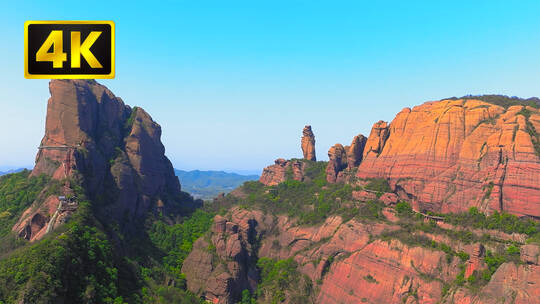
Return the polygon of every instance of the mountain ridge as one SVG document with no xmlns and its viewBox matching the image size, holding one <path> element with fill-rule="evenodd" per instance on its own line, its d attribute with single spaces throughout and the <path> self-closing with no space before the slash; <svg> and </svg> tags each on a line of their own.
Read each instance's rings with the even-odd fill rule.
<svg viewBox="0 0 540 304">
<path fill-rule="evenodd" d="M 246 181 L 255 180 L 259 180 L 259 175 L 244 175 L 230 172 L 213 170 L 194 170 L 188 171 L 175 169 L 175 174 L 179 178 L 184 190 L 192 195 L 196 198 L 199 198 L 207 200 L 212 199 L 221 193 L 228 193 L 236 188 Z"/>
</svg>

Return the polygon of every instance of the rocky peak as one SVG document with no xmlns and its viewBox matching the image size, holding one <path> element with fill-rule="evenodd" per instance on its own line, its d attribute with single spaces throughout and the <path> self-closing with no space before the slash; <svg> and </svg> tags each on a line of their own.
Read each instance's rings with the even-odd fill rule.
<svg viewBox="0 0 540 304">
<path fill-rule="evenodd" d="M 327 177 L 327 181 L 332 183 L 336 182 L 337 177 L 338 173 L 347 167 L 347 154 L 345 149 L 342 145 L 338 143 L 331 147 L 328 152 L 329 161 L 327 167 L 326 171 Z"/>
<path fill-rule="evenodd" d="M 315 137 L 313 133 L 310 125 L 306 125 L 303 130 L 303 134 L 301 142 L 301 146 L 303 153 L 304 160 L 305 159 L 313 161 L 316 161 L 315 144 Z"/>
<path fill-rule="evenodd" d="M 370 154 L 376 155 L 380 154 L 389 136 L 389 127 L 387 122 L 381 120 L 373 125 L 370 135 L 365 145 L 364 154 L 364 158 Z"/>
<path fill-rule="evenodd" d="M 155 208 L 166 211 L 178 208 L 178 198 L 183 197 L 178 179 L 175 177 L 172 165 L 164 154 L 165 150 L 160 139 L 161 127 L 141 108 L 131 108 L 104 86 L 93 80 L 52 80 L 49 85 L 51 96 L 48 101 L 45 134 L 40 145 L 32 175 L 47 174 L 64 185 L 61 195 L 70 195 L 72 184 L 75 180 L 85 188 L 87 197 L 104 205 L 99 211 L 120 221 L 130 218 L 138 217 Z M 36 202 L 23 216 L 13 229 L 22 231 L 30 225 L 34 232 L 25 234 L 31 239 L 44 229 L 45 224 L 31 224 L 34 218 L 42 218 L 54 227 L 56 223 L 49 223 L 54 217 L 58 200 L 51 198 L 45 198 L 46 208 L 43 202 Z"/>
<path fill-rule="evenodd" d="M 367 138 L 361 134 L 354 137 L 350 146 L 342 146 L 341 144 L 337 144 L 330 148 L 328 153 L 329 161 L 326 169 L 327 179 L 328 182 L 333 183 L 340 181 L 344 181 L 343 170 L 351 170 L 357 167 L 362 161 L 364 149 L 366 145 Z"/>
<path fill-rule="evenodd" d="M 521 216 L 540 217 L 540 137 L 536 130 L 540 130 L 540 109 L 530 106 L 516 105 L 505 107 L 473 99 L 452 99 L 425 103 L 416 107 L 403 109 L 390 124 L 380 121 L 374 125 L 364 151 L 364 156 L 359 166 L 357 178 L 384 178 L 390 181 L 390 185 L 404 200 L 411 201 L 415 210 L 429 210 L 439 212 L 455 212 L 466 211 L 471 207 L 476 207 L 483 212 L 504 211 Z"/>
<path fill-rule="evenodd" d="M 264 168 L 259 181 L 264 184 L 270 186 L 276 185 L 290 178 L 299 181 L 303 181 L 307 164 L 300 160 L 287 160 L 280 158 L 275 160 L 275 164 Z"/>
</svg>

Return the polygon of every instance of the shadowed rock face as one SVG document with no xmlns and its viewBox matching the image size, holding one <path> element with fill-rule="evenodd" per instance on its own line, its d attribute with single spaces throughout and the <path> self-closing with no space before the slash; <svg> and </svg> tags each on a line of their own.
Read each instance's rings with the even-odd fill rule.
<svg viewBox="0 0 540 304">
<path fill-rule="evenodd" d="M 304 159 L 310 160 L 312 161 L 316 161 L 315 144 L 315 137 L 313 133 L 310 125 L 306 125 L 303 130 L 303 134 L 301 142 L 301 146 L 303 153 Z"/>
<path fill-rule="evenodd" d="M 351 170 L 357 167 L 362 161 L 364 149 L 366 144 L 367 138 L 360 134 L 360 135 L 354 137 L 350 146 L 346 146 L 344 147 L 339 143 L 330 148 L 328 152 L 329 161 L 326 169 L 327 181 L 331 183 L 347 181 L 344 175 L 344 170 Z"/>
<path fill-rule="evenodd" d="M 175 199 L 181 196 L 180 185 L 170 162 L 164 154 L 165 150 L 160 140 L 161 128 L 142 108 L 130 108 L 105 87 L 92 80 L 52 80 L 49 85 L 51 96 L 48 102 L 45 132 L 36 159 L 36 165 L 32 172 L 33 177 L 42 174 L 52 176 L 53 180 L 76 179 L 81 182 L 90 198 L 105 204 L 100 211 L 118 220 L 140 216 L 149 210 L 158 207 L 166 211 L 174 206 Z M 43 217 L 49 219 L 56 208 L 56 203 L 47 208 L 40 208 Z M 64 194 L 70 194 L 70 186 L 68 182 L 64 187 Z M 16 227 L 22 223 L 26 218 L 22 218 Z M 33 218 L 35 214 L 30 213 L 29 217 Z"/>
<path fill-rule="evenodd" d="M 363 158 L 363 154 L 367 140 L 367 138 L 361 134 L 354 137 L 352 142 L 350 146 L 348 147 L 347 152 L 347 164 L 348 168 L 353 168 L 358 166 L 361 162 Z"/>
<path fill-rule="evenodd" d="M 337 144 L 330 148 L 328 152 L 329 161 L 326 169 L 327 179 L 328 182 L 335 183 L 337 179 L 339 172 L 343 170 L 347 167 L 347 155 L 346 150 L 341 144 Z"/>
</svg>

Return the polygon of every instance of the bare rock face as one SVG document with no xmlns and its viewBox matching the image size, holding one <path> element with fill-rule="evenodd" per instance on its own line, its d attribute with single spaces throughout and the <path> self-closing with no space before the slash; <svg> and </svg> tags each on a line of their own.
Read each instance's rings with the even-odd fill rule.
<svg viewBox="0 0 540 304">
<path fill-rule="evenodd" d="M 483 257 L 485 253 L 485 249 L 483 245 L 478 243 L 478 244 L 473 245 L 472 251 L 470 254 L 470 258 L 467 263 L 465 272 L 464 277 L 467 278 L 471 276 L 474 272 L 474 271 L 478 271 L 480 273 L 486 266 L 482 258 L 484 258 Z"/>
<path fill-rule="evenodd" d="M 372 156 L 373 155 L 377 156 L 381 153 L 388 138 L 390 133 L 388 123 L 381 120 L 374 124 L 368 139 L 367 140 L 364 151 L 364 158 L 368 156 L 368 155 Z"/>
<path fill-rule="evenodd" d="M 444 295 L 444 285 L 452 285 L 460 271 L 459 265 L 464 263 L 466 268 L 465 279 L 475 272 L 480 274 L 487 266 L 484 261 L 486 248 L 479 243 L 465 244 L 444 234 L 416 233 L 437 242 L 447 244 L 454 252 L 465 251 L 471 256 L 465 263 L 456 256 L 449 258 L 446 252 L 427 246 L 411 245 L 394 238 L 380 238 L 380 234 L 391 233 L 402 229 L 398 224 L 389 223 L 398 220 L 392 207 L 383 212 L 390 222 L 365 222 L 355 219 L 345 221 L 339 216 L 329 216 L 323 223 L 311 226 L 299 225 L 296 219 L 281 215 L 270 214 L 257 210 L 250 210 L 234 207 L 224 216 L 215 216 L 211 235 L 196 242 L 182 269 L 185 274 L 189 290 L 214 303 L 236 303 L 240 301 L 240 292 L 245 289 L 253 290 L 258 277 L 257 270 L 253 265 L 252 257 L 266 257 L 278 260 L 293 258 L 298 264 L 297 270 L 308 277 L 317 288 L 313 290 L 312 303 L 507 303 L 540 303 L 540 274 L 538 263 L 539 250 L 537 245 L 521 245 L 521 258 L 526 264 L 505 263 L 495 273 L 489 283 L 478 292 L 471 293 L 468 288 L 454 286 Z M 284 303 L 298 303 L 285 298 Z M 495 239 L 503 240 L 494 234 Z"/>
<path fill-rule="evenodd" d="M 314 303 L 411 303 L 417 296 L 419 303 L 435 303 L 441 300 L 442 281 L 453 281 L 459 271 L 457 259 L 448 262 L 445 252 L 419 247 L 410 247 L 397 240 L 385 241 L 375 239 L 382 233 L 397 230 L 399 226 L 386 223 L 364 223 L 354 220 L 345 222 L 338 216 L 329 216 L 324 223 L 314 226 L 301 226 L 293 219 L 279 215 L 265 214 L 260 211 L 233 208 L 226 217 L 216 217 L 211 240 L 198 240 L 193 251 L 186 260 L 182 270 L 186 275 L 188 287 L 192 292 L 199 294 L 214 303 L 234 303 L 240 299 L 239 291 L 254 288 L 250 283 L 255 276 L 249 275 L 254 272 L 247 256 L 251 257 L 253 248 L 248 239 L 259 239 L 258 257 L 267 257 L 277 259 L 293 258 L 298 264 L 298 270 L 312 280 L 314 285 L 319 284 L 314 299 Z M 213 260 L 207 249 L 209 245 L 215 246 L 218 261 Z M 231 261 L 224 264 L 220 261 Z M 227 229 L 228 225 L 235 229 Z M 294 303 L 287 300 L 284 303 Z"/>
<path fill-rule="evenodd" d="M 305 175 L 305 170 L 307 165 L 305 162 L 298 160 L 286 160 L 281 158 L 276 160 L 275 159 L 275 164 L 264 168 L 259 181 L 264 184 L 268 186 L 276 185 L 290 178 L 299 181 L 304 181 Z"/>
<path fill-rule="evenodd" d="M 355 169 L 362 162 L 363 154 L 367 139 L 362 134 L 354 137 L 350 146 L 343 147 L 341 144 L 337 144 L 330 148 L 328 152 L 329 160 L 326 170 L 327 176 L 327 181 L 331 183 L 346 181 L 343 171 Z"/>
<path fill-rule="evenodd" d="M 448 296 L 443 303 L 464 303 L 485 304 L 508 303 L 524 304 L 533 303 L 540 303 L 540 289 L 537 287 L 540 282 L 540 266 L 536 265 L 518 265 L 508 262 L 501 265 L 493 275 L 489 283 L 478 292 L 472 293 L 468 290 L 464 288 L 459 289 L 454 293 Z"/>
<path fill-rule="evenodd" d="M 346 151 L 344 147 L 340 144 L 337 144 L 330 148 L 328 152 L 329 161 L 326 169 L 327 179 L 328 182 L 335 183 L 338 177 L 338 173 L 347 168 L 347 164 L 348 159 Z"/>
<path fill-rule="evenodd" d="M 540 248 L 538 245 L 529 244 L 522 246 L 520 249 L 521 260 L 528 264 L 539 265 L 540 257 Z"/>
<path fill-rule="evenodd" d="M 366 137 L 360 134 L 354 137 L 352 142 L 347 151 L 347 164 L 348 168 L 354 168 L 358 166 L 361 162 L 363 157 L 363 153 L 366 145 L 367 139 Z"/>
<path fill-rule="evenodd" d="M 190 291 L 201 295 L 208 301 L 213 303 L 228 304 L 238 303 L 241 298 L 241 294 L 244 289 L 255 290 L 258 277 L 258 273 L 254 264 L 255 248 L 255 239 L 259 223 L 263 225 L 262 213 L 237 210 L 235 211 L 232 221 L 218 215 L 214 219 L 214 225 L 212 229 L 212 236 L 210 240 L 202 238 L 196 241 L 192 251 L 186 259 L 182 267 L 182 271 L 186 276 L 187 287 Z"/>
<path fill-rule="evenodd" d="M 474 206 L 483 212 L 504 211 L 518 215 L 540 218 L 540 158 L 539 143 L 540 139 L 535 130 L 540 130 L 540 110 L 532 107 L 516 106 L 504 107 L 477 100 L 466 100 L 461 99 L 428 102 L 416 107 L 403 109 L 389 125 L 381 121 L 375 124 L 367 141 L 362 160 L 358 168 L 357 178 L 388 178 L 394 191 L 400 194 L 401 199 L 411 201 L 415 210 L 430 210 L 438 212 L 454 212 L 465 211 Z"/>
<path fill-rule="evenodd" d="M 303 153 L 304 160 L 305 159 L 313 161 L 316 161 L 315 144 L 315 137 L 313 133 L 310 125 L 306 125 L 303 130 L 303 134 L 301 142 L 301 146 Z"/>
<path fill-rule="evenodd" d="M 174 173 L 171 163 L 164 154 L 165 150 L 160 140 L 161 128 L 142 108 L 130 108 L 105 87 L 92 80 L 51 80 L 49 87 L 51 96 L 48 102 L 45 134 L 41 142 L 32 176 L 43 174 L 48 175 L 64 184 L 62 194 L 70 196 L 73 192 L 71 183 L 76 182 L 82 185 L 91 199 L 103 203 L 102 213 L 124 222 L 128 218 L 135 218 L 154 208 L 158 208 L 165 212 L 172 208 L 178 208 L 177 199 L 183 196 L 180 190 L 180 184 Z M 20 231 L 25 230 L 30 232 L 24 234 L 27 239 L 35 239 L 47 225 L 35 224 L 28 229 L 26 224 L 30 219 L 39 218 L 38 214 L 48 222 L 55 217 L 55 211 L 62 209 L 56 196 L 42 199 L 27 210 L 13 229 Z"/>
</svg>

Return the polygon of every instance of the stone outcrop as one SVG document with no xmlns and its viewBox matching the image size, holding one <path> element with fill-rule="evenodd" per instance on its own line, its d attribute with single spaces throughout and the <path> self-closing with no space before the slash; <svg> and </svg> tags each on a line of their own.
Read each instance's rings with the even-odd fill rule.
<svg viewBox="0 0 540 304">
<path fill-rule="evenodd" d="M 348 157 L 345 148 L 341 144 L 337 144 L 330 148 L 328 152 L 329 161 L 326 170 L 326 177 L 328 182 L 335 183 L 338 177 L 338 173 L 347 168 L 348 162 L 347 164 Z"/>
<path fill-rule="evenodd" d="M 528 244 L 526 245 L 525 245 L 520 248 L 520 252 L 521 260 L 528 264 L 539 265 L 540 265 L 540 248 L 538 245 Z"/>
<path fill-rule="evenodd" d="M 411 201 L 416 210 L 430 210 L 440 212 L 454 212 L 465 211 L 474 206 L 485 212 L 504 211 L 521 216 L 540 217 L 540 163 L 539 138 L 535 130 L 540 130 L 540 110 L 532 107 L 516 106 L 504 107 L 477 100 L 467 100 L 460 99 L 428 102 L 416 107 L 403 109 L 390 124 L 380 121 L 374 125 L 365 147 L 362 161 L 358 167 L 357 178 L 387 178 L 396 193 L 400 193 L 401 199 Z"/>
<path fill-rule="evenodd" d="M 264 184 L 270 186 L 276 185 L 288 179 L 293 179 L 299 181 L 304 181 L 305 177 L 305 170 L 309 164 L 301 160 L 286 160 L 281 158 L 276 160 L 275 159 L 275 164 L 264 168 L 259 181 Z"/>
<path fill-rule="evenodd" d="M 464 276 L 465 278 L 469 278 L 476 270 L 479 274 L 484 268 L 485 270 L 486 266 L 482 258 L 483 258 L 485 253 L 485 249 L 483 245 L 479 243 L 474 245 L 468 261 L 466 265 L 466 268 Z"/>
<path fill-rule="evenodd" d="M 473 294 L 468 290 L 464 288 L 459 289 L 445 298 L 443 303 L 459 303 L 482 304 L 511 303 L 521 304 L 536 303 L 540 303 L 540 289 L 537 287 L 540 282 L 540 266 L 536 265 L 517 265 L 511 262 L 502 264 L 493 275 L 489 283 L 479 291 Z"/>
<path fill-rule="evenodd" d="M 370 134 L 365 145 L 363 156 L 364 158 L 368 156 L 377 156 L 381 153 L 388 138 L 390 133 L 388 123 L 381 120 L 374 124 Z"/>
<path fill-rule="evenodd" d="M 363 154 L 367 140 L 367 138 L 361 134 L 354 137 L 352 142 L 350 146 L 346 149 L 347 153 L 347 166 L 351 169 L 357 167 L 361 162 L 363 158 Z"/>
<path fill-rule="evenodd" d="M 205 299 L 213 303 L 228 304 L 236 303 L 240 300 L 242 291 L 246 289 L 254 291 L 259 276 L 253 261 L 256 254 L 254 250 L 257 218 L 261 219 L 262 213 L 257 213 L 245 218 L 240 211 L 231 222 L 218 214 L 214 219 L 211 240 L 201 238 L 194 243 L 193 250 L 183 263 L 182 272 L 186 274 L 187 287 L 192 292 L 201 294 Z"/>
<path fill-rule="evenodd" d="M 187 206 L 180 206 L 179 201 L 184 200 L 187 205 L 190 197 L 181 192 L 179 181 L 175 176 L 172 165 L 165 155 L 165 149 L 161 142 L 161 128 L 142 108 L 131 108 L 105 87 L 92 80 L 51 80 L 49 87 L 51 96 L 48 101 L 45 134 L 41 142 L 36 159 L 36 163 L 31 175 L 36 176 L 43 174 L 51 176 L 53 181 L 63 185 L 61 192 L 49 197 L 41 197 L 25 212 L 13 229 L 23 234 L 25 238 L 32 240 L 43 235 L 47 225 L 43 225 L 41 218 L 48 222 L 53 218 L 55 223 L 48 223 L 54 227 L 60 219 L 64 218 L 62 210 L 70 204 L 73 208 L 77 203 L 77 198 L 71 198 L 74 194 L 73 183 L 84 187 L 89 198 L 104 205 L 99 211 L 106 215 L 123 223 L 128 219 L 134 219 L 153 209 L 159 209 L 165 213 Z M 64 206 L 60 206 L 58 195 L 70 197 L 70 201 Z"/>
<path fill-rule="evenodd" d="M 367 139 L 362 134 L 354 137 L 350 146 L 343 146 L 339 143 L 330 148 L 328 152 L 329 161 L 326 169 L 327 181 L 331 183 L 347 181 L 344 175 L 345 171 L 350 171 L 356 168 L 361 162 L 363 158 L 363 154 Z"/>
<path fill-rule="evenodd" d="M 395 238 L 379 239 L 380 235 L 402 229 L 397 225 L 386 222 L 361 222 L 354 219 L 347 221 L 338 216 L 329 216 L 324 223 L 314 226 L 299 226 L 296 220 L 283 215 L 266 214 L 258 210 L 249 210 L 233 207 L 226 216 L 215 216 L 211 235 L 200 239 L 195 243 L 193 252 L 187 258 L 181 271 L 186 274 L 188 289 L 214 303 L 237 303 L 241 297 L 240 292 L 245 289 L 253 290 L 256 286 L 258 275 L 253 258 L 269 257 L 278 260 L 293 258 L 297 263 L 299 271 L 311 279 L 315 287 L 312 300 L 316 303 L 499 303 L 492 299 L 506 299 L 504 303 L 511 303 L 514 297 L 517 303 L 540 303 L 537 286 L 540 282 L 538 263 L 538 247 L 534 245 L 523 245 L 521 254 L 524 265 L 505 263 L 494 274 L 492 280 L 477 293 L 471 294 L 469 289 L 455 286 L 444 296 L 443 289 L 445 284 L 451 285 L 460 272 L 460 263 L 465 265 L 465 279 L 474 273 L 480 274 L 487 267 L 483 261 L 486 249 L 479 243 L 467 245 L 444 234 L 433 234 L 417 231 L 415 237 L 426 237 L 434 241 L 446 244 L 456 252 L 463 251 L 470 255 L 469 260 L 463 262 L 457 257 L 433 248 L 409 245 Z M 393 209 L 386 208 L 383 213 L 392 223 L 398 220 Z M 294 303 L 287 298 L 284 303 Z"/>
<path fill-rule="evenodd" d="M 312 161 L 316 161 L 315 144 L 315 137 L 313 133 L 310 125 L 306 125 L 303 130 L 303 135 L 301 141 L 301 146 L 303 153 L 303 158 Z"/>
</svg>

